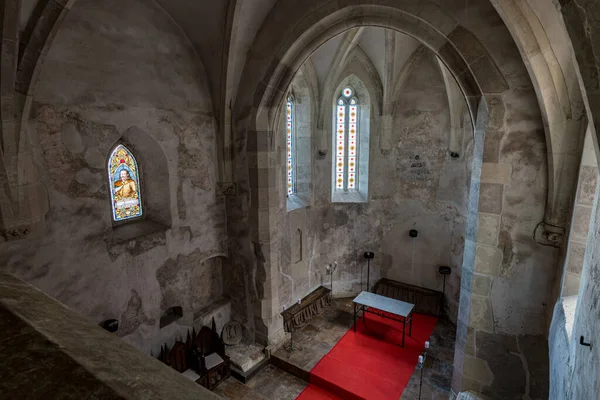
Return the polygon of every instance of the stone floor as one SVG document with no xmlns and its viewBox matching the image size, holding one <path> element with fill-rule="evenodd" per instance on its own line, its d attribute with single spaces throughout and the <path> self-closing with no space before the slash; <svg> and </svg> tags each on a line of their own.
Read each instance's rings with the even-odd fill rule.
<svg viewBox="0 0 600 400">
<path fill-rule="evenodd" d="M 321 315 L 314 317 L 303 329 L 293 332 L 293 338 L 294 351 L 289 352 L 289 342 L 271 356 L 276 360 L 272 360 L 275 364 L 305 379 L 308 379 L 308 373 L 337 343 L 352 325 L 353 309 L 352 299 L 334 299 L 331 307 L 327 307 Z M 278 360 L 295 368 L 291 371 L 287 365 L 281 365 Z"/>
<path fill-rule="evenodd" d="M 316 317 L 302 329 L 295 332 L 293 337 L 295 350 L 289 352 L 289 343 L 272 355 L 271 362 L 275 365 L 270 365 L 260 372 L 245 385 L 232 378 L 220 385 L 215 392 L 226 398 L 234 400 L 241 399 L 279 400 L 294 399 L 304 389 L 309 372 L 325 354 L 331 350 L 352 325 L 352 299 L 334 299 L 332 307 L 328 307 L 322 315 Z M 424 367 L 421 400 L 449 399 L 455 338 L 455 326 L 445 318 L 438 322 L 430 340 L 431 347 Z M 413 400 L 418 398 L 421 370 L 415 370 L 401 398 L 403 400 Z"/>
<path fill-rule="evenodd" d="M 213 392 L 227 399 L 234 400 L 294 400 L 304 389 L 308 384 L 304 381 L 272 365 L 268 365 L 255 376 L 245 385 L 232 377 L 219 385 Z"/>
<path fill-rule="evenodd" d="M 447 319 L 444 318 L 439 320 L 431 336 L 430 342 L 431 346 L 426 359 L 424 368 L 422 372 L 423 379 L 420 400 L 447 400 L 450 395 L 450 387 L 453 369 L 453 363 L 456 327 Z M 419 399 L 419 391 L 421 371 L 416 369 L 403 393 L 401 400 L 408 400 Z"/>
</svg>

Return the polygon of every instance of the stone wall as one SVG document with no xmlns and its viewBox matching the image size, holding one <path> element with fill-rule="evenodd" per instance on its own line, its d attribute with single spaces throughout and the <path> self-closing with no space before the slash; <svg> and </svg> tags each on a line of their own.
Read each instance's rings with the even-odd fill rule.
<svg viewBox="0 0 600 400">
<path fill-rule="evenodd" d="M 145 352 L 157 354 L 163 341 L 172 341 L 194 323 L 195 318 L 210 313 L 211 304 L 223 299 L 221 264 L 226 251 L 226 220 L 223 199 L 216 196 L 215 125 L 212 106 L 202 65 L 189 43 L 169 17 L 155 4 L 137 0 L 129 0 L 126 7 L 119 1 L 78 0 L 65 19 L 44 64 L 36 87 L 28 129 L 38 168 L 49 193 L 50 208 L 43 231 L 23 241 L 4 244 L 1 251 L 2 266 L 98 323 L 111 317 L 120 321 L 119 335 Z M 117 227 L 112 224 L 106 166 L 109 154 L 115 144 L 122 141 L 128 145 L 137 157 L 142 176 L 141 192 L 147 219 Z M 174 306 L 183 307 L 183 318 L 161 331 L 158 322 L 164 310 Z M 227 311 L 222 311 L 219 323 L 227 322 Z"/>
<path fill-rule="evenodd" d="M 565 350 L 551 352 L 552 377 L 552 394 L 556 394 L 556 398 L 571 400 L 587 398 L 597 398 L 600 393 L 600 346 L 597 344 L 600 330 L 600 264 L 596 261 L 600 254 L 600 248 L 597 244 L 599 239 L 600 211 L 597 206 L 599 192 L 597 186 L 591 213 L 590 229 L 585 253 L 576 312 L 574 314 L 574 324 L 572 336 L 569 343 L 572 368 L 564 368 Z M 598 128 L 600 124 L 600 115 L 598 107 L 600 96 L 599 74 L 600 64 L 596 58 L 600 44 L 600 27 L 595 16 L 600 12 L 600 2 L 593 0 L 561 0 L 559 10 L 561 19 L 565 24 L 579 69 L 579 80 L 586 102 L 589 119 L 593 121 L 592 139 L 594 143 L 594 149 L 598 159 Z M 561 306 L 558 302 L 553 323 L 553 332 L 559 334 L 551 336 L 558 339 L 563 338 L 562 342 L 556 341 L 553 345 L 554 351 L 564 345 L 564 336 L 561 332 Z M 578 344 L 580 336 L 584 336 L 587 341 L 594 341 L 592 348 Z"/>
<path fill-rule="evenodd" d="M 464 126 L 453 151 L 459 154 L 453 158 L 450 151 L 451 132 L 450 121 L 451 117 L 446 88 L 437 59 L 429 52 L 422 48 L 416 53 L 395 100 L 392 159 L 380 163 L 376 172 L 381 199 L 388 197 L 394 204 L 382 218 L 384 225 L 382 244 L 384 261 L 381 276 L 427 288 L 442 291 L 444 278 L 438 273 L 438 266 L 450 266 L 453 271 L 447 279 L 446 297 L 451 319 L 455 320 L 457 315 L 469 187 L 473 134 L 470 120 Z M 418 238 L 412 238 L 407 234 L 412 228 L 418 231 Z M 394 171 L 391 175 L 384 171 Z"/>
<path fill-rule="evenodd" d="M 3 376 L 2 389 L 3 398 L 42 398 L 63 399 L 100 398 L 108 400 L 137 399 L 164 399 L 169 398 L 218 400 L 219 396 L 184 377 L 174 369 L 126 344 L 115 335 L 104 330 L 64 305 L 10 274 L 0 271 L 0 323 L 2 327 L 2 341 L 0 345 L 4 361 L 0 365 L 0 372 Z M 32 384 L 32 375 L 37 383 Z"/>
<path fill-rule="evenodd" d="M 566 264 L 566 269 L 563 276 L 562 287 L 562 297 L 578 295 L 583 267 L 587 240 L 589 231 L 593 205 L 595 198 L 598 175 L 598 165 L 595 154 L 590 130 L 588 129 L 585 139 L 583 156 L 582 157 L 571 225 L 571 231 L 569 237 Z"/>
<path fill-rule="evenodd" d="M 466 232 L 462 255 L 464 260 L 453 289 L 457 291 L 460 283 L 457 341 L 453 387 L 457 393 L 462 390 L 473 389 L 495 399 L 520 398 L 524 395 L 539 399 L 547 397 L 548 383 L 548 351 L 546 334 L 559 249 L 536 241 L 535 233 L 543 222 L 548 188 L 548 152 L 543 124 L 535 89 L 512 38 L 502 21 L 489 4 L 477 2 L 459 19 L 467 28 L 458 27 L 448 35 L 468 60 L 476 60 L 479 83 L 485 92 L 486 110 L 482 113 L 480 131 L 476 132 L 479 141 L 469 153 L 476 154 L 472 164 L 475 177 L 470 183 L 474 195 L 468 199 L 468 220 L 476 223 Z M 338 276 L 345 281 L 348 275 L 359 278 L 362 252 L 351 240 L 360 236 L 359 244 L 379 254 L 378 220 L 371 214 L 375 200 L 371 197 L 369 204 L 337 205 L 329 206 L 312 221 L 327 227 L 350 227 L 332 231 L 323 247 L 325 253 L 340 259 L 337 248 L 348 247 L 348 254 L 338 265 L 352 273 Z M 324 265 L 336 259 L 332 257 L 311 265 L 310 276 L 315 278 L 315 284 L 328 281 Z M 280 221 L 278 213 L 277 218 L 270 218 L 271 245 L 279 244 L 279 232 L 272 223 Z M 318 170 L 320 160 L 314 156 L 314 185 L 322 185 Z M 359 291 L 357 283 L 353 286 L 338 286 L 339 294 Z M 281 294 L 281 285 L 277 290 L 277 299 L 286 299 Z M 306 213 L 310 213 L 320 205 L 316 202 Z M 371 189 L 379 184 L 370 177 Z M 377 164 L 376 153 L 371 160 L 371 166 Z M 320 190 L 315 189 L 316 201 Z"/>
<path fill-rule="evenodd" d="M 455 270 L 447 287 L 455 319 L 457 308 L 468 185 L 469 144 L 473 136 L 468 123 L 458 159 L 452 158 L 449 153 L 450 118 L 446 90 L 437 60 L 431 52 L 422 49 L 415 57 L 397 92 L 393 137 L 394 149 L 387 155 L 379 150 L 379 122 L 376 109 L 370 112 L 371 118 L 369 181 L 369 201 L 365 203 L 336 203 L 331 201 L 330 153 L 321 159 L 316 157 L 317 149 L 313 147 L 313 177 L 314 205 L 287 213 L 282 248 L 279 298 L 281 305 L 289 305 L 321 284 L 330 287 L 332 277 L 327 274 L 326 266 L 337 262 L 338 266 L 333 276 L 334 296 L 352 296 L 360 291 L 361 274 L 366 289 L 367 267 L 363 254 L 366 250 L 376 252 L 371 267 L 370 285 L 374 285 L 380 276 L 442 291 L 442 277 L 436 272 L 439 265 L 451 265 Z M 418 239 L 408 237 L 408 231 L 413 228 L 419 231 Z M 364 83 L 351 81 L 359 93 Z M 302 259 L 293 258 L 302 246 Z M 371 104 L 377 104 L 377 98 L 373 92 Z M 299 230 L 301 238 L 296 235 Z"/>
</svg>

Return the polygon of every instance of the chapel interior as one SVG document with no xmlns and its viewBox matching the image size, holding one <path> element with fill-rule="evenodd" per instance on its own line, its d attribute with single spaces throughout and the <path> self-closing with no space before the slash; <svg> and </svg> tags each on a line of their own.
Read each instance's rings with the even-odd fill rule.
<svg viewBox="0 0 600 400">
<path fill-rule="evenodd" d="M 600 221 L 598 169 L 600 130 L 600 1 L 585 0 L 1 0 L 0 9 L 0 399 L 159 399 L 304 400 L 319 399 L 600 400 Z"/>
</svg>

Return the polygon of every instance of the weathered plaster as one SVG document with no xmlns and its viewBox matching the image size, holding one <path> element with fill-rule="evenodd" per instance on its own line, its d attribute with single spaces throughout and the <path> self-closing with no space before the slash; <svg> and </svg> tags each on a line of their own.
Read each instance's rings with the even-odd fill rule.
<svg viewBox="0 0 600 400">
<path fill-rule="evenodd" d="M 124 10 L 118 3 L 79 0 L 69 13 L 47 56 L 37 84 L 28 129 L 40 175 L 49 192 L 49 210 L 44 231 L 41 235 L 2 247 L 3 266 L 98 323 L 108 318 L 118 318 L 122 327 L 118 334 L 142 350 L 156 354 L 165 338 L 159 335 L 158 319 L 166 308 L 178 305 L 184 309 L 183 325 L 193 326 L 195 314 L 223 298 L 221 260 L 213 258 L 226 253 L 225 207 L 215 196 L 215 123 L 202 66 L 180 31 L 159 7 L 132 0 Z M 117 227 L 112 225 L 106 167 L 110 149 L 120 140 L 127 143 L 137 157 L 141 172 L 141 188 L 147 216 L 145 221 Z"/>
</svg>

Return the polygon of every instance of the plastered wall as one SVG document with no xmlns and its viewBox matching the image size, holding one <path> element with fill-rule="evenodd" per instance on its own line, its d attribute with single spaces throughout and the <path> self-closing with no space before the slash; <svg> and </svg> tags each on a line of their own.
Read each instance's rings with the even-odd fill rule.
<svg viewBox="0 0 600 400">
<path fill-rule="evenodd" d="M 7 269 L 96 322 L 115 317 L 120 323 L 119 336 L 147 353 L 157 354 L 163 342 L 170 343 L 223 298 L 221 258 L 226 252 L 225 207 L 216 194 L 215 121 L 202 65 L 185 37 L 167 15 L 152 2 L 131 0 L 125 8 L 117 1 L 79 0 L 67 16 L 44 63 L 34 96 L 28 130 L 39 172 L 48 189 L 50 208 L 43 231 L 23 241 L 3 244 L 0 257 Z M 106 168 L 109 152 L 120 141 L 126 143 L 137 158 L 142 173 L 141 190 L 148 217 L 144 222 L 116 228 L 112 225 Z M 183 307 L 183 318 L 160 331 L 159 318 L 166 309 L 175 306 Z M 220 326 L 229 319 L 227 308 L 220 307 L 216 315 Z"/>
<path fill-rule="evenodd" d="M 376 252 L 371 267 L 370 285 L 374 285 L 380 276 L 442 291 L 442 277 L 436 272 L 439 265 L 453 266 L 456 277 L 447 286 L 448 297 L 458 301 L 458 291 L 452 288 L 459 283 L 469 174 L 469 145 L 472 135 L 467 124 L 464 144 L 461 136 L 462 151 L 458 158 L 452 158 L 448 151 L 450 124 L 450 114 L 445 86 L 436 58 L 432 53 L 424 50 L 419 52 L 401 84 L 400 95 L 395 101 L 393 140 L 393 151 L 384 155 L 379 149 L 379 119 L 377 110 L 371 110 L 370 154 L 368 202 L 347 204 L 331 202 L 330 154 L 320 160 L 313 150 L 314 206 L 288 212 L 286 218 L 289 229 L 283 232 L 283 242 L 280 301 L 287 306 L 320 284 L 331 287 L 331 276 L 327 274 L 326 265 L 339 263 L 333 275 L 334 296 L 350 296 L 359 292 L 362 274 L 363 288 L 366 288 L 367 264 L 363 256 L 364 251 Z M 302 232 L 303 259 L 299 262 L 293 261 L 291 255 L 296 254 L 300 245 L 297 230 Z M 416 239 L 409 238 L 408 231 L 413 228 L 421 232 Z M 453 311 L 454 317 L 458 308 L 454 303 Z M 373 105 L 377 101 L 373 92 Z"/>
</svg>

